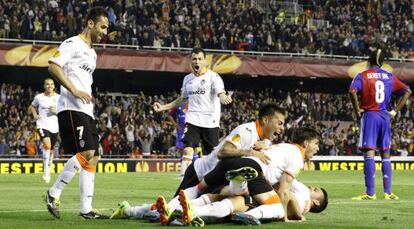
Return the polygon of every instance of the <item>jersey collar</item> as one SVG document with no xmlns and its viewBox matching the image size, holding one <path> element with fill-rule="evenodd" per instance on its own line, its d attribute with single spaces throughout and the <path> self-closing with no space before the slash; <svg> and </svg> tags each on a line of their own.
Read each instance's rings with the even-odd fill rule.
<svg viewBox="0 0 414 229">
<path fill-rule="evenodd" d="M 82 34 L 82 33 L 78 35 L 79 38 L 84 42 L 85 42 L 86 45 L 90 47 L 88 48 L 93 48 L 93 44 L 91 43 L 89 46 L 88 42 Z"/>
<path fill-rule="evenodd" d="M 302 155 L 302 158 L 305 159 L 305 149 L 301 146 L 298 144 L 293 144 L 297 147 L 298 147 Z"/>
<path fill-rule="evenodd" d="M 255 121 L 257 133 L 260 139 L 264 138 L 263 137 L 263 129 L 259 121 L 260 120 L 257 120 Z"/>
</svg>

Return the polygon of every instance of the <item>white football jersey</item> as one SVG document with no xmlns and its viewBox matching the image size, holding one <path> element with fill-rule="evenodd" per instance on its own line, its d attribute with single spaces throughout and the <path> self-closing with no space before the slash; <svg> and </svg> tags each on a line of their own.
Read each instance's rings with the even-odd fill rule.
<svg viewBox="0 0 414 229">
<path fill-rule="evenodd" d="M 295 179 L 292 182 L 290 190 L 294 195 L 299 204 L 300 210 L 302 213 L 304 215 L 309 212 L 311 204 L 310 193 L 310 191 L 308 187 Z"/>
<path fill-rule="evenodd" d="M 268 181 L 272 185 L 278 183 L 284 171 L 294 177 L 300 172 L 304 165 L 303 160 L 303 156 L 301 151 L 297 145 L 285 143 L 279 143 L 281 144 L 271 145 L 270 149 L 263 151 L 270 159 L 270 164 L 266 165 L 257 158 L 252 156 L 248 157 L 256 161 L 261 167 L 264 175 Z"/>
<path fill-rule="evenodd" d="M 36 95 L 34 99 L 31 104 L 33 107 L 37 108 L 38 112 L 39 118 L 36 122 L 36 128 L 39 129 L 43 129 L 47 130 L 52 133 L 58 133 L 59 131 L 57 115 L 53 113 L 50 112 L 51 107 L 55 107 L 56 109 L 58 102 L 58 100 L 60 96 L 59 94 L 55 93 L 51 96 L 47 96 L 43 93 Z"/>
<path fill-rule="evenodd" d="M 211 70 L 208 70 L 204 75 L 196 76 L 192 73 L 184 77 L 182 88 L 182 98 L 188 98 L 188 110 L 185 117 L 187 123 L 193 124 L 193 125 L 206 128 L 212 128 L 219 127 L 221 108 L 220 101 L 218 94 L 225 92 L 223 81 L 219 75 Z"/>
<path fill-rule="evenodd" d="M 49 62 L 52 62 L 60 66 L 68 80 L 78 89 L 92 95 L 92 87 L 93 79 L 92 74 L 96 67 L 97 56 L 95 50 L 89 46 L 78 36 L 74 36 L 62 42 L 54 56 L 50 58 Z M 85 104 L 79 99 L 78 99 L 70 92 L 61 85 L 61 96 L 59 100 L 57 109 L 58 113 L 65 110 L 70 110 L 82 112 L 94 118 L 93 111 L 93 103 Z"/>
<path fill-rule="evenodd" d="M 249 122 L 251 123 L 246 123 L 238 126 L 234 129 L 231 132 L 227 137 L 218 144 L 210 154 L 204 157 L 197 159 L 194 163 L 194 168 L 197 174 L 199 181 L 215 167 L 219 160 L 217 156 L 219 151 L 226 142 L 230 142 L 239 149 L 251 149 L 256 142 L 260 140 L 256 126 L 255 122 Z"/>
</svg>

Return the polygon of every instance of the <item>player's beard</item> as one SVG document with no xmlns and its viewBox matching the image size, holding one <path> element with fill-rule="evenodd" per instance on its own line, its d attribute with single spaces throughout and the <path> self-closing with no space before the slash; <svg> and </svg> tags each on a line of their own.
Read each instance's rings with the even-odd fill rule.
<svg viewBox="0 0 414 229">
<path fill-rule="evenodd" d="M 96 33 L 92 33 L 91 39 L 93 43 L 99 43 L 102 37 L 102 35 L 100 36 L 98 32 L 94 32 Z"/>
</svg>

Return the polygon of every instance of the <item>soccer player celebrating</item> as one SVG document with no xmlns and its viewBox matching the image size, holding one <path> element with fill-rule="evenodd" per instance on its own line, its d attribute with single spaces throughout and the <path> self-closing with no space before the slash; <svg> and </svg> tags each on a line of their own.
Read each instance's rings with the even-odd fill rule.
<svg viewBox="0 0 414 229">
<path fill-rule="evenodd" d="M 356 75 L 350 86 L 350 96 L 357 118 L 361 118 L 359 149 L 364 153 L 364 170 L 366 191 L 363 195 L 351 198 L 355 200 L 375 200 L 376 198 L 374 187 L 375 169 L 375 150 L 379 150 L 382 160 L 383 185 L 385 199 L 400 199 L 396 195 L 391 192 L 391 186 L 392 170 L 389 150 L 391 145 L 391 125 L 390 121 L 402 108 L 411 94 L 411 90 L 395 76 L 382 68 L 384 60 L 384 54 L 380 48 L 371 53 L 368 60 L 370 68 Z M 392 94 L 403 95 L 396 106 L 393 110 L 389 110 L 389 104 Z M 358 92 L 360 95 L 360 100 L 358 100 Z"/>
<path fill-rule="evenodd" d="M 43 180 L 47 183 L 49 183 L 51 178 L 50 173 L 50 167 L 53 160 L 53 154 L 51 154 L 51 150 L 55 143 L 59 129 L 58 125 L 57 112 L 57 103 L 60 95 L 54 92 L 55 88 L 54 82 L 51 78 L 44 79 L 44 93 L 36 95 L 34 99 L 28 109 L 29 112 L 33 117 L 36 121 L 36 127 L 38 131 L 41 138 L 41 147 L 43 159 Z M 39 112 L 37 114 L 36 108 Z"/>
<path fill-rule="evenodd" d="M 61 85 L 61 96 L 58 102 L 57 112 L 58 112 L 59 131 L 61 135 L 63 148 L 66 154 L 76 154 L 68 160 L 63 170 L 51 188 L 46 192 L 45 199 L 47 208 L 54 217 L 60 218 L 59 207 L 59 198 L 64 188 L 72 179 L 80 168 L 79 189 L 80 187 L 80 215 L 86 219 L 93 219 L 108 218 L 92 209 L 92 200 L 94 188 L 94 180 L 96 168 L 99 159 L 98 150 L 99 139 L 93 112 L 92 89 L 91 87 L 93 80 L 92 74 L 95 69 L 97 56 L 95 51 L 92 46 L 93 43 L 98 43 L 107 32 L 108 26 L 108 16 L 106 11 L 101 7 L 91 8 L 87 17 L 85 28 L 82 33 L 66 40 L 60 45 L 58 50 L 49 61 L 49 72 Z"/>
<path fill-rule="evenodd" d="M 188 102 L 188 110 L 185 116 L 186 126 L 186 131 L 184 135 L 183 141 L 185 145 L 183 159 L 189 163 L 181 165 L 188 166 L 193 158 L 194 152 L 194 147 L 198 146 L 201 139 L 205 150 L 205 154 L 209 154 L 218 143 L 219 139 L 219 128 L 221 109 L 220 103 L 225 105 L 232 102 L 231 96 L 226 95 L 224 88 L 224 84 L 220 76 L 216 73 L 208 69 L 206 59 L 206 54 L 204 50 L 200 48 L 194 48 L 191 53 L 191 64 L 192 72 L 184 78 L 181 91 L 181 97 L 167 104 L 163 105 L 157 102 L 153 103 L 153 107 L 156 112 L 167 110 L 180 106 L 184 102 Z"/>
<path fill-rule="evenodd" d="M 271 144 L 270 142 L 274 137 L 275 134 L 282 134 L 284 130 L 286 111 L 273 104 L 266 104 L 261 107 L 259 111 L 258 118 L 255 122 L 250 122 L 239 125 L 215 147 L 211 154 L 205 157 L 200 158 L 190 165 L 186 171 L 183 179 L 177 190 L 174 198 L 167 204 L 164 197 L 160 196 L 157 201 L 161 205 L 169 210 L 163 210 L 168 213 L 160 220 L 163 225 L 168 224 L 171 211 L 180 207 L 178 196 L 180 190 L 185 189 L 186 194 L 192 199 L 198 198 L 198 192 L 197 185 L 202 178 L 212 170 L 221 159 L 235 157 L 250 156 L 254 156 L 265 164 L 269 163 L 269 157 L 259 150 L 265 149 Z M 134 216 L 140 218 L 144 212 L 150 210 L 150 205 L 145 205 L 141 207 L 132 207 L 125 201 L 119 204 L 119 208 L 110 217 L 114 219 Z"/>
</svg>

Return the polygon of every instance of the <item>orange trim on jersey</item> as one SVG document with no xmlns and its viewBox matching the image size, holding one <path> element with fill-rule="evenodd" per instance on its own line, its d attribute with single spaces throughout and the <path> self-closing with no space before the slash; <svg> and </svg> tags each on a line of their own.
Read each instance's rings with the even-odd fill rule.
<svg viewBox="0 0 414 229">
<path fill-rule="evenodd" d="M 298 147 L 302 155 L 302 158 L 305 159 L 305 149 L 301 146 L 297 144 L 293 144 Z"/>
<path fill-rule="evenodd" d="M 256 126 L 256 128 L 259 138 L 262 139 L 263 137 L 263 129 L 259 121 L 260 120 L 256 120 L 255 122 Z"/>
<path fill-rule="evenodd" d="M 90 165 L 86 159 L 82 154 L 78 153 L 77 152 L 76 157 L 77 159 L 83 169 L 85 169 L 85 170 L 93 173 L 96 172 L 96 166 L 94 166 Z"/>
<path fill-rule="evenodd" d="M 262 204 L 268 205 L 273 204 L 281 203 L 280 197 L 276 194 L 274 195 L 263 201 L 262 200 Z"/>
</svg>

